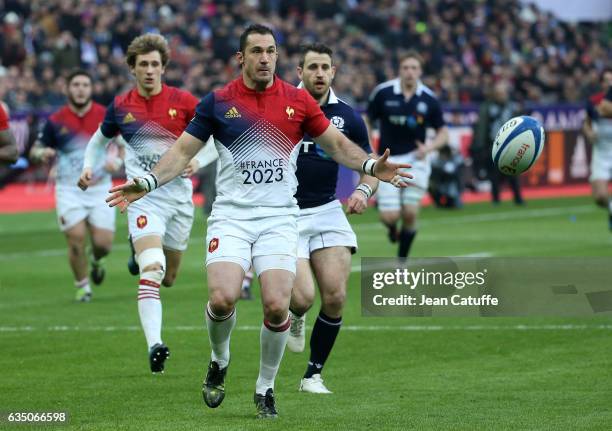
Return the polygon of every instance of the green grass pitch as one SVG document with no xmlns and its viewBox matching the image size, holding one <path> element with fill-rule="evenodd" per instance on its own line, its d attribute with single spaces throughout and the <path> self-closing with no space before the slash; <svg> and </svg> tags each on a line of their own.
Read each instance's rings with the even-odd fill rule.
<svg viewBox="0 0 612 431">
<path fill-rule="evenodd" d="M 73 303 L 74 290 L 64 243 L 52 212 L 0 216 L 0 411 L 68 411 L 70 423 L 52 428 L 118 430 L 237 430 L 250 429 L 283 430 L 393 430 L 519 430 L 612 429 L 612 334 L 607 316 L 565 319 L 508 318 L 365 318 L 360 315 L 358 272 L 352 273 L 343 328 L 323 374 L 332 396 L 299 393 L 297 389 L 308 355 L 286 352 L 276 383 L 279 420 L 256 422 L 252 399 L 259 361 L 258 342 L 262 313 L 259 299 L 238 304 L 238 325 L 232 337 L 232 362 L 226 383 L 227 395 L 221 408 L 210 410 L 202 403 L 200 386 L 210 354 L 203 316 L 206 293 L 203 266 L 205 229 L 200 210 L 176 285 L 162 291 L 164 315 L 164 340 L 173 351 L 163 377 L 149 374 L 145 340 L 139 326 L 136 303 L 136 279 L 127 273 L 126 217 L 120 215 L 115 247 L 107 262 L 107 280 L 95 292 L 91 304 Z M 532 201 L 523 209 L 505 203 L 495 208 L 487 204 L 474 204 L 453 212 L 425 208 L 413 256 L 452 256 L 482 254 L 497 256 L 612 256 L 612 234 L 607 230 L 606 215 L 586 197 Z M 373 209 L 364 215 L 350 217 L 360 241 L 360 256 L 393 256 L 396 248 L 389 243 Z M 42 425 L 30 426 L 0 424 L 0 429 L 39 429 Z M 313 309 L 308 316 L 310 326 L 317 313 Z"/>
</svg>

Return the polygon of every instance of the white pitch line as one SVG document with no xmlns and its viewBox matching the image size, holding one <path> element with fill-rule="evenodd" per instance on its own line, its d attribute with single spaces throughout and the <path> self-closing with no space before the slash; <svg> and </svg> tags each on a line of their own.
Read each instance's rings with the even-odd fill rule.
<svg viewBox="0 0 612 431">
<path fill-rule="evenodd" d="M 418 332 L 470 331 L 557 331 L 612 330 L 612 324 L 548 324 L 536 325 L 521 324 L 517 325 L 402 325 L 398 326 L 384 325 L 346 325 L 342 326 L 342 331 L 363 332 L 381 331 Z M 61 325 L 44 327 L 26 326 L 0 326 L 0 333 L 58 332 L 141 332 L 141 326 L 67 326 Z M 164 331 L 191 332 L 206 332 L 205 326 L 172 326 L 164 327 Z M 244 325 L 234 328 L 239 331 L 260 331 L 261 327 L 253 325 Z"/>
</svg>

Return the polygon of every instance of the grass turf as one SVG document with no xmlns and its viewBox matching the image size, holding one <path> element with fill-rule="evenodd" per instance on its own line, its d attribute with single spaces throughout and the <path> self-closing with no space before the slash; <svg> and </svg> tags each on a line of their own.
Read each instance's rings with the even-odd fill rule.
<svg viewBox="0 0 612 431">
<path fill-rule="evenodd" d="M 227 396 L 221 408 L 208 410 L 201 401 L 200 386 L 210 354 L 202 317 L 206 294 L 203 266 L 205 226 L 199 213 L 176 285 L 162 291 L 164 311 L 164 340 L 173 351 L 164 376 L 153 376 L 149 374 L 145 342 L 139 326 L 136 304 L 136 279 L 127 273 L 126 219 L 119 215 L 116 248 L 107 260 L 107 280 L 95 290 L 93 303 L 76 305 L 63 237 L 58 231 L 53 213 L 0 215 L 0 336 L 1 348 L 0 411 L 68 411 L 70 424 L 54 426 L 61 429 L 306 429 L 461 429 L 465 430 L 516 429 L 610 429 L 612 422 L 612 361 L 609 353 L 610 330 L 597 325 L 610 322 L 608 317 L 562 318 L 365 318 L 360 315 L 358 272 L 351 275 L 344 325 L 323 375 L 334 395 L 320 396 L 296 392 L 308 355 L 286 352 L 276 384 L 279 420 L 256 422 L 252 398 L 259 361 L 258 342 L 262 308 L 258 299 L 238 305 L 238 326 L 232 337 L 232 362 L 226 384 Z M 460 211 L 423 210 L 421 227 L 413 249 L 413 256 L 444 256 L 478 254 L 498 256 L 612 256 L 612 236 L 607 230 L 605 213 L 595 208 L 588 197 L 532 201 L 523 209 L 506 204 L 494 208 L 487 204 L 470 205 Z M 360 256 L 393 256 L 396 248 L 387 242 L 385 231 L 376 221 L 376 213 L 372 210 L 363 216 L 351 218 L 360 242 Z M 543 329 L 546 324 L 578 325 L 572 329 Z M 317 312 L 310 311 L 307 322 L 312 323 Z M 516 329 L 519 324 L 533 329 Z"/>
</svg>

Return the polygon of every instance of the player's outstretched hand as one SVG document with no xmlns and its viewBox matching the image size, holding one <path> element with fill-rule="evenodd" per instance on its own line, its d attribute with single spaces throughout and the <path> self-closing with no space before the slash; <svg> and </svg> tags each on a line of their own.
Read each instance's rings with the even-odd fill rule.
<svg viewBox="0 0 612 431">
<path fill-rule="evenodd" d="M 376 162 L 373 169 L 373 173 L 379 180 L 390 183 L 396 187 L 403 188 L 409 185 L 401 179 L 405 178 L 413 179 L 413 175 L 405 171 L 406 168 L 411 168 L 411 164 L 401 163 L 395 163 L 388 161 L 390 153 L 389 149 L 386 149 L 384 153 Z"/>
<path fill-rule="evenodd" d="M 92 178 L 92 172 L 91 168 L 84 168 L 80 176 L 79 180 L 77 184 L 79 188 L 84 191 L 90 186 Z"/>
<path fill-rule="evenodd" d="M 127 209 L 128 205 L 144 196 L 147 192 L 143 184 L 139 182 L 139 178 L 135 178 L 135 179 L 114 187 L 109 190 L 110 195 L 106 200 L 110 207 L 113 207 L 119 205 L 122 213 Z"/>
<path fill-rule="evenodd" d="M 346 212 L 349 214 L 361 214 L 367 209 L 368 205 L 367 199 L 365 194 L 359 190 L 355 190 L 348 199 L 347 204 L 347 208 Z"/>
</svg>

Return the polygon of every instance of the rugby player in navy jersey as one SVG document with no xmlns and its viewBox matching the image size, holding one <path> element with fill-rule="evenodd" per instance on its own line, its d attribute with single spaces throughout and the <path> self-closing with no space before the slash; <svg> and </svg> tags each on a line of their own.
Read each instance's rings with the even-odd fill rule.
<svg viewBox="0 0 612 431">
<path fill-rule="evenodd" d="M 416 51 L 409 51 L 399 57 L 399 77 L 381 84 L 374 89 L 370 97 L 367 111 L 368 119 L 371 124 L 378 123 L 380 132 L 379 154 L 390 149 L 391 160 L 402 163 L 411 163 L 415 179 L 407 181 L 409 187 L 398 189 L 387 184 L 381 184 L 378 192 L 377 203 L 381 220 L 389 232 L 389 237 L 392 242 L 399 241 L 398 257 L 406 259 L 417 231 L 417 217 L 421 200 L 427 190 L 431 169 L 429 160 L 430 154 L 445 145 L 448 139 L 448 131 L 443 119 L 441 107 L 434 93 L 420 81 L 423 64 L 422 58 Z M 426 144 L 426 131 L 429 127 L 436 131 L 435 138 Z M 401 228 L 396 227 L 401 218 Z"/>
<path fill-rule="evenodd" d="M 291 325 L 288 346 L 291 351 L 300 352 L 304 350 L 305 340 L 305 313 L 313 304 L 315 293 L 313 273 L 321 295 L 321 307 L 311 335 L 310 344 L 310 355 L 306 371 L 300 383 L 300 391 L 325 394 L 331 393 L 325 386 L 321 377 L 322 370 L 334 344 L 342 323 L 342 311 L 345 303 L 347 281 L 350 274 L 351 258 L 357 247 L 356 237 L 335 194 L 339 166 L 309 136 L 305 136 L 297 161 L 298 188 L 295 196 L 300 208 L 297 222 L 299 231 L 297 271 L 290 306 Z M 317 102 L 331 123 L 366 152 L 371 153 L 366 126 L 360 114 L 336 96 L 331 86 L 336 70 L 332 60 L 332 50 L 326 45 L 317 43 L 303 46 L 297 72 L 303 86 Z M 350 214 L 361 214 L 367 207 L 369 198 L 378 186 L 378 179 L 361 173 L 360 183 L 348 199 L 346 211 Z"/>
</svg>

